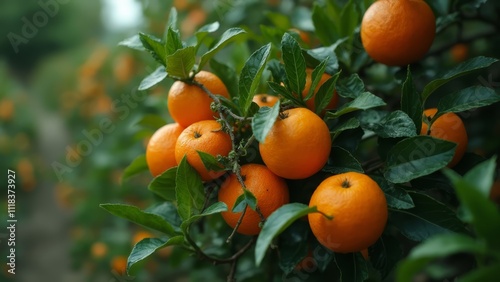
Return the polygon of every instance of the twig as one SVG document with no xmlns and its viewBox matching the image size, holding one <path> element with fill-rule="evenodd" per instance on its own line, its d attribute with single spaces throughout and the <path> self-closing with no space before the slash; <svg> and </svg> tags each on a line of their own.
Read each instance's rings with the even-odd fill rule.
<svg viewBox="0 0 500 282">
<path fill-rule="evenodd" d="M 232 238 L 235 234 L 241 224 L 242 221 L 247 209 L 248 204 L 245 204 L 245 206 L 238 220 L 229 237 L 227 238 L 226 243 L 230 243 L 232 239 Z"/>
<path fill-rule="evenodd" d="M 235 259 L 231 264 L 231 268 L 227 278 L 227 282 L 234 282 L 236 281 L 234 275 L 235 277 L 237 261 L 239 259 Z"/>
</svg>

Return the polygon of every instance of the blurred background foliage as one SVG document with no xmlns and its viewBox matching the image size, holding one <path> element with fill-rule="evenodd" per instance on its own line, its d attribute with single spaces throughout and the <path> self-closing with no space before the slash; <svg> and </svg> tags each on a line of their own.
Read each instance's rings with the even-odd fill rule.
<svg viewBox="0 0 500 282">
<path fill-rule="evenodd" d="M 250 54 L 259 46 L 273 40 L 273 32 L 283 32 L 292 28 L 300 29 L 303 46 L 319 46 L 311 19 L 313 1 L 270 0 L 262 1 L 202 0 L 82 1 L 54 1 L 59 7 L 25 44 L 20 44 L 17 54 L 7 34 L 21 34 L 25 20 L 32 22 L 36 14 L 44 11 L 37 1 L 4 1 L 0 3 L 1 30 L 0 50 L 0 167 L 4 184 L 8 168 L 16 170 L 18 177 L 17 187 L 18 249 L 19 281 L 121 281 L 127 256 L 134 243 L 145 237 L 155 236 L 151 232 L 107 214 L 97 205 L 107 202 L 125 202 L 145 208 L 155 203 L 155 198 L 146 188 L 152 176 L 143 175 L 122 183 L 123 169 L 137 156 L 144 153 L 148 138 L 156 129 L 141 126 L 140 121 L 152 114 L 159 115 L 167 122 L 172 122 L 166 111 L 166 95 L 170 80 L 142 94 L 136 90 L 142 78 L 155 69 L 155 63 L 147 54 L 116 46 L 120 40 L 142 31 L 162 36 L 171 6 L 175 6 L 179 12 L 181 34 L 189 41 L 194 31 L 202 25 L 216 21 L 221 23 L 220 33 L 232 26 L 241 26 L 249 32 L 247 40 L 232 44 L 215 57 L 239 71 Z M 428 57 L 412 69 L 417 85 L 421 87 L 439 72 L 478 54 L 500 58 L 498 46 L 500 39 L 499 3 L 489 0 L 481 9 L 460 11 L 461 22 L 446 27 L 438 34 Z M 136 281 L 157 281 L 168 277 L 170 281 L 218 281 L 226 275 L 224 269 L 214 267 L 186 254 L 183 250 L 167 248 L 145 262 L 136 275 Z M 500 112 L 497 104 L 461 115 L 469 134 L 469 151 L 486 158 L 500 151 Z M 399 107 L 399 82 L 407 70 L 370 63 L 363 51 L 358 54 L 366 62 L 358 71 L 371 91 L 382 96 L 393 109 Z M 499 64 L 493 68 L 455 81 L 438 90 L 443 93 L 481 83 L 495 88 L 500 86 Z M 441 21 L 445 21 L 457 2 L 443 0 L 430 3 Z M 114 128 L 93 142 L 87 133 L 99 131 L 105 119 Z M 80 157 L 71 152 L 87 144 L 88 154 Z M 136 14 L 121 14 L 120 6 L 129 5 Z M 247 282 L 256 275 L 249 268 Z M 0 220 L 5 223 L 6 215 L 2 211 Z M 6 202 L 2 202 L 1 210 L 7 210 Z M 221 228 L 216 220 L 213 229 Z"/>
</svg>

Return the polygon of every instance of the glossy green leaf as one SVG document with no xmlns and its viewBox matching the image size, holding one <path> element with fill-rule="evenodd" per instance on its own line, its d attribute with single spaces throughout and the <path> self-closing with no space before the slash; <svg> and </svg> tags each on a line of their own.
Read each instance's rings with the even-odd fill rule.
<svg viewBox="0 0 500 282">
<path fill-rule="evenodd" d="M 460 64 L 452 69 L 445 72 L 441 74 L 435 75 L 439 78 L 432 81 L 425 86 L 422 93 L 422 97 L 424 101 L 437 89 L 441 86 L 450 81 L 459 77 L 470 73 L 476 70 L 482 69 L 488 67 L 494 63 L 498 61 L 498 59 L 480 56 L 468 60 Z"/>
<path fill-rule="evenodd" d="M 336 23 L 331 20 L 328 14 L 323 5 L 318 2 L 314 2 L 313 6 L 312 15 L 312 19 L 315 29 L 315 33 L 319 40 L 321 41 L 322 45 L 327 46 L 332 44 L 338 39 L 338 35 L 335 31 L 336 27 Z"/>
<path fill-rule="evenodd" d="M 324 73 L 326 66 L 327 62 L 327 58 L 314 68 L 311 74 L 311 83 L 309 87 L 309 90 L 304 100 L 306 101 L 313 97 L 316 89 Z"/>
<path fill-rule="evenodd" d="M 302 54 L 301 48 L 297 41 L 288 33 L 284 33 L 281 43 L 282 57 L 284 62 L 288 85 L 291 91 L 297 95 L 301 95 L 305 85 L 306 81 L 306 66 L 304 57 Z"/>
<path fill-rule="evenodd" d="M 455 112 L 453 113 L 461 112 L 481 107 L 487 106 L 500 101 L 500 95 L 495 92 L 492 88 L 481 86 L 472 86 L 451 94 L 449 94 L 440 99 L 437 107 L 439 113 Z"/>
<path fill-rule="evenodd" d="M 142 80 L 138 88 L 140 91 L 149 89 L 150 88 L 164 80 L 167 76 L 168 75 L 164 66 L 159 66 L 154 72 L 150 74 Z"/>
<path fill-rule="evenodd" d="M 417 91 L 415 87 L 409 65 L 407 71 L 407 75 L 406 79 L 403 84 L 402 88 L 401 101 L 401 110 L 407 114 L 410 117 L 414 124 L 416 131 L 415 133 L 419 134 L 422 124 L 422 118 L 423 108 L 422 99 L 420 95 Z"/>
<path fill-rule="evenodd" d="M 184 241 L 184 236 L 175 236 L 167 239 L 155 238 L 146 238 L 137 243 L 133 248 L 128 258 L 127 263 L 127 273 L 129 273 L 132 266 L 148 257 L 156 251 L 165 247 L 175 245 L 181 245 Z"/>
<path fill-rule="evenodd" d="M 415 207 L 415 205 L 411 197 L 407 191 L 400 187 L 393 184 L 389 182 L 384 178 L 379 176 L 374 175 L 370 177 L 377 182 L 380 187 L 383 191 L 385 195 L 388 207 L 396 209 L 409 209 Z"/>
<path fill-rule="evenodd" d="M 154 178 L 148 186 L 148 189 L 154 193 L 167 201 L 176 201 L 176 192 L 175 188 L 176 186 L 176 182 L 177 167 L 173 167 L 164 172 L 158 176 Z"/>
<path fill-rule="evenodd" d="M 136 34 L 118 43 L 118 45 L 127 47 L 133 49 L 141 51 L 146 51 L 140 39 L 140 38 L 139 34 Z"/>
<path fill-rule="evenodd" d="M 361 95 L 365 90 L 365 86 L 358 74 L 353 74 L 348 77 L 340 80 L 339 81 L 337 85 L 337 91 L 340 96 L 346 98 L 350 98 L 354 99 Z"/>
<path fill-rule="evenodd" d="M 195 47 L 190 46 L 183 48 L 176 51 L 171 55 L 167 56 L 166 61 L 167 63 L 166 70 L 169 75 L 182 79 L 188 78 L 195 64 Z"/>
<path fill-rule="evenodd" d="M 403 235 L 408 238 L 415 241 L 423 241 L 437 234 L 455 232 L 465 233 L 467 232 L 463 223 L 459 220 L 454 212 L 444 204 L 437 201 L 431 197 L 421 193 L 409 192 L 415 206 L 410 209 L 401 210 L 395 209 L 390 209 L 389 222 L 398 228 Z"/>
<path fill-rule="evenodd" d="M 464 175 L 464 180 L 474 185 L 484 196 L 489 197 L 491 188 L 493 184 L 495 176 L 496 162 L 497 158 L 495 156 L 486 161 L 482 162 L 471 169 Z"/>
<path fill-rule="evenodd" d="M 202 56 L 197 70 L 201 70 L 205 65 L 214 55 L 228 44 L 232 42 L 238 38 L 242 35 L 246 33 L 243 29 L 239 28 L 230 28 L 224 32 L 218 42 L 209 50 L 204 54 Z"/>
<path fill-rule="evenodd" d="M 307 222 L 299 220 L 294 222 L 291 226 L 284 230 L 279 237 L 278 245 L 279 257 L 279 265 L 285 274 L 288 274 L 295 270 L 296 265 L 303 260 L 312 249 L 308 241 L 308 239 L 310 232 L 310 228 Z M 306 260 L 306 264 L 308 265 L 309 265 Z M 313 257 L 308 259 L 314 259 Z"/>
<path fill-rule="evenodd" d="M 369 122 L 374 119 L 370 116 L 376 111 L 368 111 L 364 112 L 360 115 L 360 119 L 361 125 L 363 129 L 372 131 L 379 136 L 385 138 L 412 137 L 416 135 L 416 130 L 415 125 L 411 118 L 405 113 L 401 111 L 397 110 L 396 111 L 389 113 L 379 120 L 375 122 Z"/>
<path fill-rule="evenodd" d="M 192 217 L 192 216 L 200 213 L 203 207 L 205 197 L 203 184 L 199 175 L 189 164 L 185 155 L 179 164 L 177 169 L 175 190 L 178 207 L 178 212 L 182 219 L 186 220 Z"/>
<path fill-rule="evenodd" d="M 294 105 L 306 107 L 306 105 L 304 101 L 300 100 L 297 96 L 293 94 L 287 89 L 283 86 L 277 83 L 272 81 L 268 81 L 268 85 L 271 90 L 278 95 L 282 96 L 286 99 L 292 102 Z"/>
<path fill-rule="evenodd" d="M 328 162 L 322 170 L 323 171 L 328 172 L 334 174 L 338 174 L 348 172 L 353 172 L 351 171 L 363 173 L 364 171 L 361 165 L 357 159 L 348 151 L 340 147 L 334 146 L 331 151 L 330 155 L 332 156 L 331 161 Z"/>
<path fill-rule="evenodd" d="M 260 142 L 263 143 L 267 135 L 274 125 L 275 122 L 279 115 L 280 103 L 278 100 L 277 102 L 272 108 L 266 107 L 261 107 L 255 115 L 252 120 L 252 130 L 256 139 Z"/>
<path fill-rule="evenodd" d="M 235 70 L 228 66 L 213 59 L 211 59 L 209 64 L 214 74 L 218 76 L 222 81 L 228 90 L 231 97 L 235 97 L 238 93 L 238 77 L 235 71 Z"/>
<path fill-rule="evenodd" d="M 124 169 L 122 176 L 122 181 L 127 179 L 130 177 L 146 171 L 148 170 L 148 166 L 147 164 L 145 155 L 140 155 L 133 160 L 131 164 Z"/>
<path fill-rule="evenodd" d="M 319 114 L 326 108 L 332 99 L 335 93 L 335 90 L 336 82 L 340 74 L 340 72 L 338 72 L 322 84 L 316 94 L 314 102 L 316 113 Z"/>
<path fill-rule="evenodd" d="M 166 54 L 168 56 L 174 54 L 176 51 L 183 48 L 183 44 L 178 30 L 172 29 L 172 27 L 168 27 L 165 39 L 166 43 L 165 42 Z"/>
<path fill-rule="evenodd" d="M 101 204 L 100 207 L 106 210 L 112 214 L 148 228 L 150 228 L 164 233 L 170 236 L 176 235 L 174 228 L 166 221 L 158 215 L 142 211 L 138 207 L 129 205 L 121 204 Z"/>
<path fill-rule="evenodd" d="M 336 125 L 331 131 L 331 133 L 336 134 L 346 130 L 354 129 L 359 127 L 360 125 L 360 123 L 358 119 L 356 118 L 350 118 L 350 119 L 344 122 L 342 122 Z"/>
<path fill-rule="evenodd" d="M 182 223 L 181 228 L 185 234 L 188 232 L 189 225 L 201 218 L 204 217 L 215 214 L 227 211 L 228 209 L 227 205 L 223 202 L 216 202 L 209 207 L 205 209 L 202 213 L 193 215 Z"/>
<path fill-rule="evenodd" d="M 256 51 L 251 55 L 245 63 L 241 72 L 239 79 L 239 104 L 244 115 L 246 115 L 251 104 L 254 95 L 256 94 L 257 88 L 259 86 L 262 74 L 265 68 L 266 63 L 270 55 L 271 45 L 267 44 Z"/>
<path fill-rule="evenodd" d="M 333 44 L 333 45 L 305 50 L 301 50 L 303 55 L 306 60 L 307 65 L 311 65 L 315 66 L 320 64 L 321 62 L 326 61 L 325 70 L 326 73 L 332 74 L 337 72 L 339 68 L 339 63 L 335 51 L 339 44 Z"/>
<path fill-rule="evenodd" d="M 349 253 L 345 254 L 337 253 L 333 253 L 334 258 L 333 262 L 340 273 L 340 277 L 337 281 L 343 281 L 362 282 L 368 279 L 369 274 L 368 271 L 368 264 L 366 260 L 362 256 L 360 253 Z"/>
<path fill-rule="evenodd" d="M 204 25 L 195 32 L 195 35 L 197 39 L 197 50 L 199 47 L 207 37 L 210 33 L 216 32 L 219 29 L 220 25 L 218 21 L 212 23 Z"/>
<path fill-rule="evenodd" d="M 175 203 L 168 201 L 164 201 L 153 204 L 144 210 L 145 212 L 155 214 L 162 217 L 165 220 L 173 227 L 176 232 L 181 232 L 180 227 L 182 223 L 182 220 L 179 215 L 177 211 L 177 207 Z"/>
<path fill-rule="evenodd" d="M 352 101 L 345 104 L 337 109 L 337 111 L 331 112 L 327 112 L 326 116 L 328 119 L 332 119 L 337 118 L 345 114 L 355 111 L 360 110 L 364 110 L 377 107 L 386 105 L 386 103 L 380 98 L 368 92 L 364 92 Z"/>
<path fill-rule="evenodd" d="M 397 143 L 388 153 L 386 163 L 386 168 L 384 174 L 386 179 L 394 183 L 404 183 L 419 177 L 430 174 L 446 166 L 452 160 L 456 145 L 457 144 L 428 136 L 417 136 L 405 139 Z"/>
<path fill-rule="evenodd" d="M 197 151 L 198 154 L 204 165 L 207 170 L 212 171 L 224 171 L 225 169 L 217 160 L 214 156 L 205 152 L 199 151 Z"/>
<path fill-rule="evenodd" d="M 267 219 L 260 233 L 256 243 L 255 252 L 255 260 L 257 267 L 261 263 L 272 240 L 285 230 L 289 226 L 296 220 L 310 213 L 317 212 L 316 206 L 311 208 L 306 205 L 298 203 L 290 203 L 281 207 L 272 213 Z"/>
<path fill-rule="evenodd" d="M 166 65 L 166 58 L 167 54 L 166 49 L 166 44 L 159 39 L 151 35 L 140 32 L 139 34 L 139 38 L 142 43 L 144 47 L 152 56 L 157 62 L 164 66 Z"/>
<path fill-rule="evenodd" d="M 379 271 L 383 281 L 392 272 L 394 268 L 404 255 L 401 248 L 400 243 L 397 238 L 386 234 L 383 234 L 373 245 L 368 248 L 369 258 L 371 263 L 375 269 Z"/>
</svg>

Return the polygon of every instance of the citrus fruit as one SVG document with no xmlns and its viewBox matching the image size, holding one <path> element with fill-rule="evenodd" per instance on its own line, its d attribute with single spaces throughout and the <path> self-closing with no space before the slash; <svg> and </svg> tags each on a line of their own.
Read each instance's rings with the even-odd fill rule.
<svg viewBox="0 0 500 282">
<path fill-rule="evenodd" d="M 467 133 L 463 123 L 459 116 L 453 113 L 446 113 L 441 116 L 435 120 L 431 127 L 428 133 L 428 125 L 423 121 L 420 135 L 429 135 L 433 137 L 457 143 L 454 156 L 448 165 L 450 168 L 456 165 L 460 161 L 463 156 L 465 152 L 467 147 L 468 141 Z M 437 110 L 436 108 L 432 108 L 424 111 L 423 118 L 430 120 L 436 114 Z"/>
<path fill-rule="evenodd" d="M 151 174 L 155 177 L 172 167 L 176 166 L 177 164 L 175 157 L 175 147 L 177 139 L 184 129 L 179 124 L 175 123 L 165 125 L 157 130 L 152 136 L 149 141 L 146 148 L 146 160 Z"/>
<path fill-rule="evenodd" d="M 324 166 L 328 159 L 331 148 L 331 140 L 328 128 L 324 121 L 311 111 L 305 108 L 295 108 L 283 112 L 276 121 L 263 142 L 259 144 L 259 149 L 263 160 L 266 165 L 271 171 L 279 176 L 290 179 L 302 179 L 311 176 L 320 170 Z"/>
<path fill-rule="evenodd" d="M 203 89 L 198 86 L 181 81 L 175 81 L 171 87 L 168 94 L 168 109 L 172 118 L 183 127 L 187 127 L 193 123 L 198 121 L 214 119 L 215 113 L 211 110 L 210 106 L 213 101 Z M 229 94 L 227 89 L 221 80 L 215 75 L 206 71 L 200 71 L 194 76 L 194 80 L 199 83 L 204 85 L 211 93 L 229 98 Z"/>
<path fill-rule="evenodd" d="M 207 153 L 215 157 L 216 155 L 227 156 L 232 148 L 232 143 L 229 135 L 222 130 L 220 124 L 214 120 L 207 120 L 194 123 L 186 128 L 180 135 L 177 140 L 175 148 L 175 158 L 178 165 L 184 156 L 186 156 L 188 162 L 200 175 L 203 181 L 209 181 L 217 178 L 224 174 L 223 170 L 218 172 L 209 170 L 206 169 L 197 151 L 199 151 Z"/>
<path fill-rule="evenodd" d="M 111 268 L 117 273 L 121 275 L 123 275 L 126 273 L 127 263 L 127 257 L 125 256 L 121 256 L 115 256 L 111 261 Z"/>
<path fill-rule="evenodd" d="M 457 63 L 464 61 L 467 59 L 469 51 L 468 45 L 461 43 L 458 44 L 454 45 L 450 50 L 453 61 Z"/>
<path fill-rule="evenodd" d="M 312 213 L 308 215 L 310 227 L 313 233 L 320 243 L 324 246 L 335 252 L 343 253 L 360 252 L 372 245 L 381 235 L 384 229 L 388 217 L 388 213 L 385 195 L 377 183 L 368 176 L 364 174 L 355 172 L 349 172 L 329 177 L 326 179 L 317 187 L 310 200 L 309 206 L 312 207 L 316 206 L 321 213 Z M 333 217 L 333 219 L 329 219 L 325 215 Z"/>
<path fill-rule="evenodd" d="M 310 37 L 308 33 L 302 30 L 300 30 L 296 28 L 290 28 L 289 31 L 294 33 L 298 34 L 302 42 L 308 45 L 312 44 L 311 43 L 311 41 Z"/>
<path fill-rule="evenodd" d="M 288 188 L 284 180 L 273 173 L 265 165 L 255 164 L 246 164 L 241 167 L 241 174 L 243 177 L 246 188 L 254 195 L 257 200 L 257 205 L 264 218 L 267 218 L 270 214 L 283 205 L 289 203 L 289 195 Z M 235 174 L 231 174 L 223 183 L 218 193 L 218 197 L 219 201 L 224 202 L 228 207 L 228 212 L 222 212 L 222 216 L 228 225 L 234 229 L 241 215 L 241 212 L 234 213 L 232 210 L 235 202 L 238 197 L 243 194 L 243 189 Z M 257 212 L 248 207 L 243 218 L 237 232 L 246 235 L 257 235 L 261 230 L 259 226 L 261 219 Z"/>
<path fill-rule="evenodd" d="M 94 258 L 100 258 L 104 257 L 107 253 L 108 252 L 108 248 L 106 244 L 102 242 L 96 242 L 92 244 L 91 249 L 91 253 Z"/>
<path fill-rule="evenodd" d="M 277 96 L 274 96 L 266 94 L 256 94 L 253 98 L 253 102 L 255 102 L 259 107 L 263 107 L 265 106 L 270 107 L 274 106 L 279 99 Z"/>
<path fill-rule="evenodd" d="M 142 230 L 140 230 L 135 233 L 132 239 L 132 245 L 135 245 L 141 241 L 146 238 L 154 238 L 157 236 L 154 236 L 151 232 Z"/>
<path fill-rule="evenodd" d="M 306 101 L 307 108 L 311 110 L 311 111 L 315 111 L 316 110 L 315 105 L 315 98 L 316 94 L 321 86 L 332 76 L 326 73 L 323 73 L 318 84 L 317 85 L 314 91 L 314 95 L 310 99 Z M 305 87 L 302 93 L 303 98 L 307 96 L 312 83 L 312 75 L 313 69 L 307 67 L 306 72 L 306 82 Z M 325 110 L 329 109 L 333 109 L 337 106 L 339 98 L 337 93 L 334 90 L 333 96 L 329 103 L 326 107 Z"/>
<path fill-rule="evenodd" d="M 498 180 L 493 183 L 493 184 L 490 191 L 490 199 L 494 202 L 498 204 L 500 204 L 500 180 Z"/>
<path fill-rule="evenodd" d="M 429 49 L 434 39 L 436 26 L 434 13 L 425 1 L 421 0 L 378 0 L 372 4 L 364 14 L 361 25 L 361 37 L 362 43 L 368 55 L 376 61 L 391 66 L 400 66 L 412 63 L 422 58 Z"/>
</svg>

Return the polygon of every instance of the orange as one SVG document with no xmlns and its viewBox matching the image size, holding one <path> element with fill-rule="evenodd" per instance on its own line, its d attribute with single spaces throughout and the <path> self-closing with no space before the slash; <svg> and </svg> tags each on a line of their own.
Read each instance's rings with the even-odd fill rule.
<svg viewBox="0 0 500 282">
<path fill-rule="evenodd" d="M 321 86 L 332 76 L 326 73 L 323 73 L 318 84 L 317 85 L 314 91 L 314 95 L 310 99 L 306 101 L 307 109 L 308 107 L 311 111 L 315 112 L 316 108 L 315 107 L 315 98 L 316 94 Z M 312 82 L 312 75 L 313 69 L 307 67 L 306 72 L 306 82 L 305 87 L 302 93 L 303 98 L 307 96 Z M 333 96 L 329 103 L 325 109 L 325 110 L 332 109 L 336 108 L 339 99 L 338 94 L 334 90 Z"/>
<path fill-rule="evenodd" d="M 308 215 L 309 223 L 313 233 L 320 243 L 324 246 L 335 252 L 343 253 L 360 252 L 374 244 L 381 235 L 385 227 L 388 216 L 388 212 L 385 195 L 376 182 L 367 175 L 355 172 L 349 172 L 329 177 L 322 182 L 313 193 L 309 204 L 310 208 L 315 206 L 320 213 L 312 213 Z M 331 220 L 322 214 L 333 217 Z"/>
<path fill-rule="evenodd" d="M 456 165 L 460 161 L 463 156 L 465 152 L 467 147 L 468 141 L 467 133 L 463 123 L 459 116 L 453 113 L 446 113 L 438 118 L 432 125 L 430 130 L 429 135 L 433 137 L 457 143 L 457 145 L 454 156 L 448 165 L 450 168 Z M 424 111 L 423 118 L 431 119 L 437 112 L 437 108 L 432 108 Z M 427 124 L 423 121 L 420 135 L 427 135 L 428 128 Z"/>
<path fill-rule="evenodd" d="M 137 231 L 134 235 L 132 239 L 132 245 L 135 245 L 141 241 L 146 238 L 155 238 L 155 237 L 151 232 L 147 231 L 144 231 L 140 230 L 142 231 Z"/>
<path fill-rule="evenodd" d="M 498 204 L 500 204 L 500 180 L 496 180 L 498 181 L 495 181 L 491 188 L 490 193 L 490 199 L 494 202 Z"/>
<path fill-rule="evenodd" d="M 328 159 L 331 148 L 331 140 L 329 130 L 324 121 L 313 112 L 305 108 L 295 108 L 283 112 L 278 118 L 263 142 L 259 144 L 259 149 L 263 160 L 267 167 L 274 173 L 284 178 L 293 179 L 302 179 L 311 176 L 320 170 L 324 166 Z"/>
<path fill-rule="evenodd" d="M 111 262 L 111 268 L 117 273 L 121 275 L 123 275 L 126 273 L 127 263 L 127 257 L 125 256 L 117 256 L 113 258 Z"/>
<path fill-rule="evenodd" d="M 125 53 L 123 54 L 122 54 L 116 58 L 114 63 L 113 74 L 116 80 L 119 84 L 124 84 L 131 80 L 133 76 L 136 69 L 134 57 L 131 54 Z"/>
<path fill-rule="evenodd" d="M 274 96 L 266 94 L 256 94 L 253 98 L 253 102 L 255 102 L 259 107 L 263 107 L 265 106 L 269 107 L 273 107 L 279 99 L 277 96 Z"/>
<path fill-rule="evenodd" d="M 422 0 L 378 0 L 372 4 L 364 14 L 361 25 L 361 37 L 362 43 L 368 55 L 376 61 L 391 66 L 400 66 L 409 64 L 420 60 L 428 51 L 434 39 L 436 26 L 434 14 L 428 4 Z"/>
<path fill-rule="evenodd" d="M 108 250 L 108 248 L 106 244 L 102 242 L 96 242 L 92 244 L 91 249 L 91 253 L 94 258 L 101 258 L 105 256 Z"/>
<path fill-rule="evenodd" d="M 178 138 L 175 148 L 175 158 L 178 165 L 185 155 L 186 155 L 188 163 L 199 173 L 203 181 L 209 181 L 217 178 L 224 174 L 224 171 L 217 172 L 207 170 L 204 165 L 197 151 L 205 152 L 215 157 L 216 155 L 227 156 L 232 148 L 232 144 L 230 136 L 222 130 L 221 126 L 216 120 L 206 120 L 194 123 L 185 129 Z"/>
<path fill-rule="evenodd" d="M 4 100 L 0 100 L 0 120 L 4 120 L 6 121 L 11 119 L 14 113 L 14 103 L 12 100 L 6 99 L 2 99 Z"/>
<path fill-rule="evenodd" d="M 291 28 L 288 30 L 294 33 L 298 34 L 303 43 L 309 45 L 311 44 L 311 40 L 309 34 L 307 32 L 300 30 L 296 28 Z"/>
<path fill-rule="evenodd" d="M 457 63 L 464 61 L 467 59 L 469 51 L 468 45 L 461 43 L 458 44 L 454 45 L 450 50 L 453 61 Z"/>
<path fill-rule="evenodd" d="M 147 144 L 146 153 L 146 160 L 151 174 L 155 177 L 172 167 L 176 166 L 177 164 L 175 157 L 175 146 L 178 138 L 184 129 L 176 123 L 165 125 L 157 130 L 152 136 Z"/>
<path fill-rule="evenodd" d="M 273 173 L 264 165 L 256 164 L 246 164 L 241 167 L 241 174 L 243 177 L 246 188 L 254 195 L 257 200 L 257 205 L 265 219 L 270 215 L 270 214 L 283 205 L 289 203 L 289 195 L 288 188 L 284 180 Z M 222 212 L 222 216 L 228 225 L 234 229 L 241 215 L 241 212 L 233 213 L 232 210 L 235 202 L 238 197 L 243 194 L 243 190 L 235 174 L 231 174 L 222 184 L 218 194 L 219 201 L 224 202 L 228 207 L 228 212 Z M 259 226 L 261 219 L 257 212 L 248 207 L 237 232 L 246 235 L 257 235 L 261 230 Z"/>
<path fill-rule="evenodd" d="M 215 113 L 211 110 L 210 106 L 213 101 L 200 87 L 181 81 L 175 81 L 171 87 L 168 94 L 168 109 L 171 116 L 174 120 L 182 126 L 186 127 L 198 121 L 214 119 Z M 209 72 L 201 71 L 195 75 L 194 80 L 199 83 L 203 84 L 210 92 L 229 98 L 229 94 L 227 89 L 221 80 L 215 75 Z"/>
</svg>

